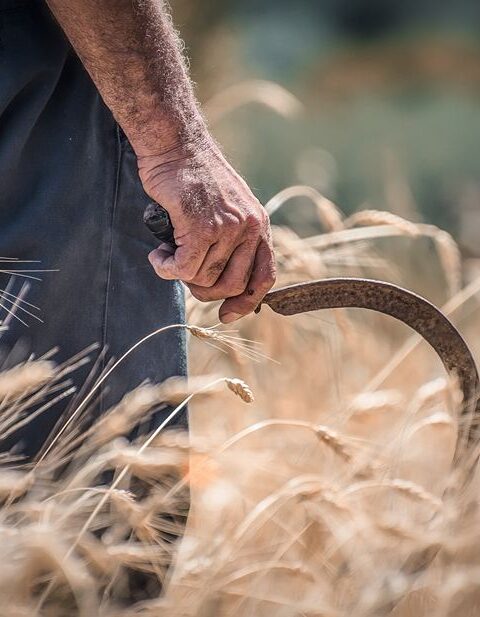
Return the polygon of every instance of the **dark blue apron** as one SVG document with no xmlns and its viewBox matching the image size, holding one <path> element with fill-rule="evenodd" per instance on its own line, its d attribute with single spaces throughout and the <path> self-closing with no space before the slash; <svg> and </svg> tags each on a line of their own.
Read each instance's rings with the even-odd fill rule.
<svg viewBox="0 0 480 617">
<path fill-rule="evenodd" d="M 43 324 L 19 313 L 29 323 L 27 327 L 14 318 L 10 322 L 10 330 L 1 336 L 0 343 L 11 364 L 30 352 L 38 356 L 57 346 L 61 347 L 56 357 L 60 363 L 95 342 L 108 347 L 108 355 L 118 357 L 144 335 L 164 325 L 184 321 L 184 301 L 180 283 L 158 280 L 147 260 L 147 254 L 156 244 L 142 224 L 142 212 L 148 200 L 138 179 L 133 151 L 44 3 L 36 0 L 0 0 L 0 257 L 42 261 L 34 267 L 59 270 L 41 275 L 42 281 L 33 281 L 26 300 L 41 308 Z M 183 330 L 174 330 L 153 339 L 137 350 L 111 376 L 101 405 L 106 407 L 144 380 L 159 382 L 172 375 L 184 375 L 186 370 L 185 336 Z M 29 454 L 37 450 L 58 418 L 58 408 L 40 417 L 17 436 Z M 0 273 L 0 288 L 5 289 L 9 277 Z M 14 280 L 14 291 L 19 292 L 23 278 Z M 85 370 L 74 377 L 80 386 Z"/>
</svg>

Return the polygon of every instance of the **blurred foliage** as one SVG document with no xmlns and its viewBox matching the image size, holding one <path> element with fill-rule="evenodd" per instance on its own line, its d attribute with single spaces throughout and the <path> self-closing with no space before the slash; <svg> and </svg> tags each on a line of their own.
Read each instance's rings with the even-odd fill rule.
<svg viewBox="0 0 480 617">
<path fill-rule="evenodd" d="M 268 79 L 285 86 L 305 104 L 305 112 L 300 117 L 285 119 L 258 105 L 248 105 L 234 111 L 212 126 L 220 141 L 263 201 L 290 184 L 304 183 L 312 185 L 337 203 L 347 213 L 367 205 L 441 225 L 456 233 L 467 253 L 478 253 L 476 238 L 480 228 L 480 100 L 480 3 L 476 0 L 458 0 L 454 3 L 441 0 L 298 0 L 294 3 L 284 0 L 211 0 L 201 3 L 190 0 L 174 0 L 175 20 L 186 42 L 201 100 L 205 101 L 226 87 L 250 79 Z"/>
</svg>

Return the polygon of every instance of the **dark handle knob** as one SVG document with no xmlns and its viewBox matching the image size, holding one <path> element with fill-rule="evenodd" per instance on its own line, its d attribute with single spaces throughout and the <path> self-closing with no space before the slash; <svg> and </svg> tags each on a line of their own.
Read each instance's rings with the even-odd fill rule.
<svg viewBox="0 0 480 617">
<path fill-rule="evenodd" d="M 153 202 L 148 204 L 144 212 L 143 219 L 145 224 L 159 242 L 168 244 L 176 249 L 176 245 L 174 235 L 174 229 L 167 210 L 158 204 Z"/>
</svg>

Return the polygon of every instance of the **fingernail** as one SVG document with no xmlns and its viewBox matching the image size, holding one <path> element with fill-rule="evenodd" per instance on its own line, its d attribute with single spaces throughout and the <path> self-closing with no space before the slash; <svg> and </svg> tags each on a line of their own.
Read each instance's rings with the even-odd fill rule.
<svg viewBox="0 0 480 617">
<path fill-rule="evenodd" d="M 243 315 L 233 312 L 230 312 L 226 313 L 220 317 L 222 322 L 226 324 L 231 323 L 241 318 L 242 316 Z"/>
</svg>

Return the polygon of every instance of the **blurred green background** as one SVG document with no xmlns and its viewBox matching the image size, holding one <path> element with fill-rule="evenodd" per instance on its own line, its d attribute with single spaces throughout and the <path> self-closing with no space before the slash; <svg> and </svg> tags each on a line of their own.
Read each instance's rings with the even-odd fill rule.
<svg viewBox="0 0 480 617">
<path fill-rule="evenodd" d="M 365 207 L 388 210 L 409 218 L 435 223 L 454 233 L 467 257 L 480 255 L 480 204 L 480 2 L 476 0 L 402 0 L 204 0 L 173 0 L 174 20 L 185 41 L 200 99 L 206 103 L 213 131 L 263 203 L 284 187 L 296 184 L 310 184 L 338 204 L 346 214 Z M 298 109 L 283 92 L 266 92 L 279 111 L 254 102 L 240 105 L 240 101 L 258 86 L 239 86 L 229 98 L 237 102 L 230 106 L 224 100 L 229 87 L 253 80 L 270 80 L 289 90 L 304 106 Z M 276 215 L 294 217 L 308 210 L 297 208 Z"/>
</svg>

